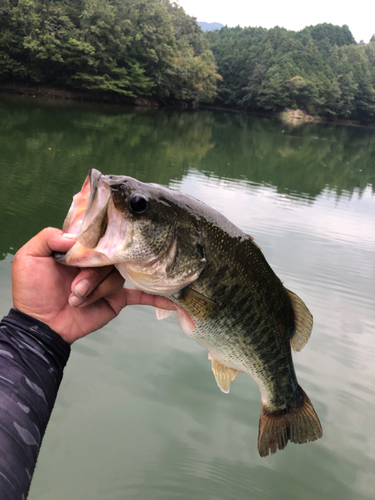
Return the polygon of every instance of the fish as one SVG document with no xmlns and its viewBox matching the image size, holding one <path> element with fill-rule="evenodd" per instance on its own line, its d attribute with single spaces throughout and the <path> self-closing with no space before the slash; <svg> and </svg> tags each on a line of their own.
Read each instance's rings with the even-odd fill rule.
<svg viewBox="0 0 375 500">
<path fill-rule="evenodd" d="M 220 213 L 197 199 L 157 184 L 147 183 L 123 175 L 104 175 L 96 169 L 91 169 L 80 192 L 75 195 L 63 226 L 63 232 L 77 234 L 77 241 L 67 253 L 56 257 L 59 262 L 72 266 L 87 267 L 114 265 L 125 280 L 137 288 L 148 293 L 167 297 L 176 305 L 175 315 L 182 331 L 206 350 L 217 385 L 225 393 L 229 393 L 231 383 L 240 372 L 251 376 L 259 387 L 261 399 L 258 439 L 258 450 L 261 458 L 285 448 L 289 441 L 302 444 L 322 437 L 322 426 L 310 400 L 297 381 L 291 350 L 299 351 L 307 344 L 313 325 L 313 317 L 304 302 L 295 294 L 286 288 L 270 266 L 261 250 L 254 240 Z M 157 310 L 157 317 L 162 320 L 171 311 Z"/>
</svg>

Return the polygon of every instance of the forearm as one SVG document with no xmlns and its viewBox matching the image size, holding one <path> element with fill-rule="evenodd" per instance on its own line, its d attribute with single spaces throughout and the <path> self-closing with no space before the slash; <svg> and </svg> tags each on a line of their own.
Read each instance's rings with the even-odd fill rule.
<svg viewBox="0 0 375 500">
<path fill-rule="evenodd" d="M 46 325 L 12 308 L 9 314 L 0 322 L 0 499 L 5 500 L 26 499 L 40 447 L 54 404 L 63 373 L 70 351 L 70 346 Z"/>
</svg>

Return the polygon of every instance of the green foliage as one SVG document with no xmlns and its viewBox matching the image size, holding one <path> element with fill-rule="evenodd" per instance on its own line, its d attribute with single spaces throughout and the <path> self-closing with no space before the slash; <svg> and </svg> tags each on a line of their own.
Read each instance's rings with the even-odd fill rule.
<svg viewBox="0 0 375 500">
<path fill-rule="evenodd" d="M 187 15 L 182 8 L 165 0 L 51 0 L 17 0 L 14 5 L 7 0 L 0 0 L 0 78 L 60 85 L 124 95 L 129 97 L 146 96 L 192 100 L 209 100 L 215 97 L 217 76 L 215 62 L 201 31 L 194 18 Z"/>
<path fill-rule="evenodd" d="M 339 47 L 346 45 L 355 45 L 356 42 L 348 26 L 347 25 L 339 26 L 325 23 L 314 26 L 310 26 L 298 33 L 298 36 L 304 37 L 305 34 L 310 38 L 320 43 L 322 48 L 328 48 L 328 52 L 330 47 L 335 45 Z"/>
<path fill-rule="evenodd" d="M 223 28 L 219 31 L 206 32 L 205 36 L 215 57 L 222 80 L 218 85 L 217 104 L 259 111 L 275 112 L 287 108 L 300 109 L 314 115 L 371 121 L 375 120 L 375 42 L 364 46 L 357 45 L 348 27 L 341 27 L 326 23 L 315 26 L 310 26 L 297 33 L 278 27 L 268 30 L 261 28 Z"/>
</svg>

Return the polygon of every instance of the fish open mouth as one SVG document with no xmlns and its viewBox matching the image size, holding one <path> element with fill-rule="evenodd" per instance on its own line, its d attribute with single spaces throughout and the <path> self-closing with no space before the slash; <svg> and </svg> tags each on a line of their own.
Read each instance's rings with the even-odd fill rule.
<svg viewBox="0 0 375 500">
<path fill-rule="evenodd" d="M 125 237 L 127 225 L 126 219 L 118 212 L 114 205 L 111 194 L 111 189 L 104 176 L 97 169 L 91 169 L 82 187 L 81 191 L 73 197 L 73 201 L 63 225 L 63 232 L 78 235 L 77 242 L 66 254 L 56 254 L 55 258 L 61 263 L 82 267 L 95 267 L 116 264 L 115 256 L 119 237 Z"/>
<path fill-rule="evenodd" d="M 54 253 L 55 259 L 60 263 L 81 268 L 114 265 L 125 280 L 137 288 L 149 294 L 161 296 L 168 296 L 178 292 L 197 279 L 206 261 L 199 255 L 197 266 L 188 272 L 169 276 L 169 268 L 173 265 L 178 254 L 176 239 L 163 238 L 164 244 L 156 252 L 152 249 L 144 251 L 140 259 L 137 247 L 137 234 L 134 229 L 134 221 L 128 214 L 128 201 L 123 202 L 121 187 L 128 181 L 139 182 L 124 176 L 111 176 L 103 175 L 97 170 L 91 168 L 80 192 L 75 195 L 63 225 L 63 231 L 68 234 L 77 235 L 77 239 L 74 245 L 66 254 L 60 253 Z M 176 306 L 178 320 L 191 329 L 195 329 L 195 324 L 189 313 L 180 306 Z M 131 251 L 132 245 L 136 245 L 135 258 Z M 166 317 L 164 312 L 158 317 Z M 147 244 L 142 245 L 147 249 Z"/>
</svg>

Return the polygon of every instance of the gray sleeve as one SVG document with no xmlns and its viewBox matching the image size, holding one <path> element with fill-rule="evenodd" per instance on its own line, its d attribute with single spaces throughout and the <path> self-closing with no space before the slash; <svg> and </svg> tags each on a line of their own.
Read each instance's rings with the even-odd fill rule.
<svg viewBox="0 0 375 500">
<path fill-rule="evenodd" d="M 41 444 L 54 404 L 65 366 L 70 353 L 70 346 L 45 324 L 12 308 L 8 315 L 0 323 L 0 500 L 19 500 L 26 499 Z"/>
</svg>

